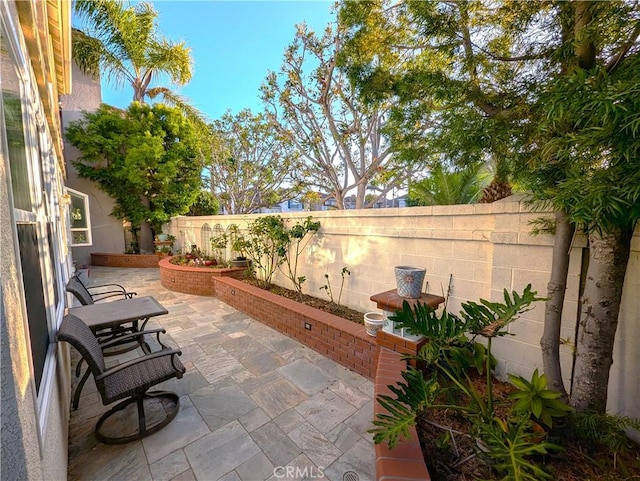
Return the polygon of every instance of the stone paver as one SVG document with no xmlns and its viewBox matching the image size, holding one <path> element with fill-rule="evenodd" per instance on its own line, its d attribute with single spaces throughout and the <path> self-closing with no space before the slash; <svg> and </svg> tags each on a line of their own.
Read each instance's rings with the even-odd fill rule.
<svg viewBox="0 0 640 481">
<path fill-rule="evenodd" d="M 116 282 L 138 292 L 139 296 L 152 295 L 166 307 L 170 314 L 151 319 L 147 328 L 163 327 L 167 332 L 162 337 L 164 343 L 183 350 L 181 358 L 187 369 L 185 377 L 164 382 L 158 389 L 171 390 L 181 396 L 180 411 L 174 420 L 161 431 L 140 441 L 120 446 L 106 446 L 94 440 L 93 429 L 98 416 L 105 411 L 91 378 L 83 390 L 79 410 L 71 412 L 69 435 L 69 480 L 92 481 L 101 479 L 171 481 L 243 481 L 325 479 L 340 481 L 348 470 L 356 473 L 361 481 L 373 481 L 375 477 L 375 459 L 371 436 L 366 430 L 371 429 L 373 385 L 370 381 L 214 298 L 193 296 L 168 291 L 161 286 L 157 269 L 91 268 L 90 282 L 97 284 Z M 109 366 L 135 358 L 136 352 L 106 358 Z"/>
</svg>

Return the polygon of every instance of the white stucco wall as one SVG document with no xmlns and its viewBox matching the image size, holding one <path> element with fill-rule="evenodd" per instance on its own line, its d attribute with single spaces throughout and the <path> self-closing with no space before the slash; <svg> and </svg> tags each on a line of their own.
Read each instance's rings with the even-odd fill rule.
<svg viewBox="0 0 640 481">
<path fill-rule="evenodd" d="M 124 233 L 122 221 L 110 215 L 114 207 L 114 200 L 100 189 L 97 184 L 87 179 L 79 178 L 71 161 L 81 156 L 80 152 L 65 139 L 65 159 L 68 175 L 66 185 L 88 195 L 90 208 L 92 239 L 92 246 L 71 248 L 74 261 L 83 264 L 90 264 L 90 252 L 122 253 L 125 249 Z M 72 72 L 73 78 L 73 88 L 72 93 L 61 97 L 63 130 L 67 127 L 70 122 L 80 120 L 84 111 L 95 111 L 101 103 L 101 90 L 99 81 L 84 73 L 74 63 Z"/>
<path fill-rule="evenodd" d="M 458 313 L 462 302 L 480 299 L 503 300 L 503 289 L 521 291 L 530 282 L 541 298 L 545 296 L 550 273 L 553 237 L 549 235 L 531 236 L 529 221 L 545 214 L 529 212 L 516 196 L 493 204 L 486 204 L 388 209 L 287 213 L 282 216 L 293 223 L 310 215 L 321 222 L 321 228 L 301 256 L 298 275 L 306 276 L 303 292 L 320 297 L 326 296 L 319 288 L 325 284 L 324 274 L 329 273 L 334 294 L 339 290 L 341 269 L 345 266 L 352 272 L 345 282 L 343 304 L 362 311 L 376 309 L 369 297 L 374 294 L 395 288 L 394 265 L 426 266 L 427 292 L 446 296 L 451 275 L 448 310 Z M 640 354 L 631 347 L 640 337 L 640 229 L 632 241 L 632 252 L 625 284 L 611 375 L 609 407 L 610 411 L 640 417 Z M 494 341 L 494 353 L 499 360 L 498 373 L 503 375 L 507 372 L 530 376 L 536 367 L 542 368 L 539 341 L 542 335 L 544 316 L 544 302 L 539 302 L 536 307 L 510 326 L 509 331 L 514 334 Z M 586 242 L 578 237 L 573 247 L 563 320 L 562 337 L 569 342 L 561 348 L 565 381 L 569 384 L 577 316 L 581 255 Z M 201 226 L 206 223 L 212 228 L 218 223 L 224 228 L 233 223 L 243 227 L 256 216 L 178 217 L 172 219 L 170 230 L 177 239 L 176 247 L 201 245 Z M 280 272 L 274 282 L 291 288 L 288 279 Z"/>
</svg>

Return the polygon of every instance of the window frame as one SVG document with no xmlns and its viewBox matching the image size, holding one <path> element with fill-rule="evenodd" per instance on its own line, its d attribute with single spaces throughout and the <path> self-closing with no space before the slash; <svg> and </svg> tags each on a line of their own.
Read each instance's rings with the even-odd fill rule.
<svg viewBox="0 0 640 481">
<path fill-rule="evenodd" d="M 89 199 L 89 195 L 72 188 L 65 186 L 65 193 L 71 196 L 75 196 L 81 198 L 84 206 L 84 211 L 86 215 L 86 227 L 80 228 L 73 228 L 71 220 L 69 224 L 69 229 L 70 235 L 68 239 L 68 245 L 71 247 L 78 247 L 93 246 L 92 241 L 91 220 Z M 81 243 L 75 243 L 73 236 L 74 232 L 86 232 L 87 242 Z M 69 210 L 69 216 L 72 217 L 72 204 L 70 201 Z"/>
</svg>

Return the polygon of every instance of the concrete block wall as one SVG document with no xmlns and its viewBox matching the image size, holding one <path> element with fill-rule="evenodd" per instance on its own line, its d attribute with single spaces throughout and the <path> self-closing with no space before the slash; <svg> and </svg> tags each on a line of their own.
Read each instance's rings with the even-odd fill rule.
<svg viewBox="0 0 640 481">
<path fill-rule="evenodd" d="M 321 229 L 306 247 L 300 259 L 298 276 L 306 276 L 303 292 L 323 298 L 326 294 L 318 288 L 326 283 L 324 275 L 329 274 L 334 295 L 337 299 L 343 266 L 352 272 L 345 280 L 342 303 L 363 312 L 376 310 L 371 295 L 395 288 L 394 265 L 424 266 L 427 270 L 427 292 L 445 297 L 451 280 L 447 309 L 457 313 L 463 302 L 482 298 L 496 301 L 503 299 L 503 289 L 521 291 L 530 282 L 541 298 L 545 296 L 550 273 L 553 239 L 551 235 L 532 236 L 530 221 L 551 213 L 531 212 L 519 197 L 514 196 L 492 204 L 383 209 L 287 213 L 282 216 L 292 224 L 310 215 L 321 222 Z M 624 290 L 609 390 L 609 410 L 640 418 L 640 351 L 633 346 L 640 338 L 640 228 L 635 233 Z M 511 335 L 494 341 L 494 353 L 499 360 L 498 373 L 503 377 L 509 372 L 529 377 L 536 367 L 542 369 L 539 341 L 543 330 L 544 302 L 540 302 L 508 328 Z M 583 250 L 587 243 L 579 235 L 573 243 L 561 338 L 567 341 L 561 349 L 565 383 L 570 384 L 573 347 L 578 316 L 578 292 Z M 258 215 L 237 216 L 179 217 L 172 219 L 170 230 L 183 245 L 200 244 L 200 229 L 205 223 L 212 227 L 219 224 L 224 228 L 233 223 L 243 228 Z M 281 272 L 273 279 L 280 285 L 291 288 L 291 283 Z"/>
</svg>

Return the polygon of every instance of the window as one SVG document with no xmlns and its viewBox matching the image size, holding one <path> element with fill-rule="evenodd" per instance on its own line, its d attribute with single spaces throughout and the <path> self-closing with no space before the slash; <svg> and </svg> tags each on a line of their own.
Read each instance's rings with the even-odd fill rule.
<svg viewBox="0 0 640 481">
<path fill-rule="evenodd" d="M 68 194 L 70 195 L 71 205 L 70 204 L 71 239 L 70 246 L 88 246 L 92 245 L 90 220 L 89 211 L 89 200 L 87 195 L 83 193 L 67 187 Z"/>
<path fill-rule="evenodd" d="M 304 207 L 302 203 L 297 200 L 292 199 L 288 201 L 288 208 L 291 210 L 304 210 Z"/>
<path fill-rule="evenodd" d="M 68 271 L 65 246 L 60 240 L 61 213 L 59 200 L 62 195 L 62 178 L 57 167 L 57 161 L 41 103 L 37 95 L 37 86 L 27 59 L 19 27 L 14 23 L 13 16 L 7 13 L 5 3 L 0 3 L 0 162 L 4 162 L 8 189 L 0 189 L 0 194 L 12 207 L 12 222 L 8 224 L 17 242 L 15 282 L 26 318 L 23 332 L 28 333 L 32 370 L 31 374 L 37 398 L 36 404 L 37 420 L 40 437 L 44 433 L 56 379 L 56 345 L 53 341 L 55 333 L 64 313 L 64 274 Z"/>
</svg>

